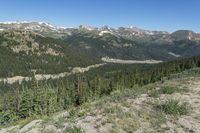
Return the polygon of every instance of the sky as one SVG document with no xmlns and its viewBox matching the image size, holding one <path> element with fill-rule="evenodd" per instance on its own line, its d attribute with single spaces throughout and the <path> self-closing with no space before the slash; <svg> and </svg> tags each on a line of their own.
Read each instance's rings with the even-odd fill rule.
<svg viewBox="0 0 200 133">
<path fill-rule="evenodd" d="M 9 21 L 43 21 L 59 26 L 72 27 L 80 25 L 103 26 L 105 25 L 117 28 L 118 27 L 123 26 L 127 27 L 132 26 L 150 30 L 160 30 L 172 32 L 179 29 L 185 29 L 192 30 L 196 32 L 200 32 L 200 0 L 0 0 L 0 22 Z"/>
</svg>

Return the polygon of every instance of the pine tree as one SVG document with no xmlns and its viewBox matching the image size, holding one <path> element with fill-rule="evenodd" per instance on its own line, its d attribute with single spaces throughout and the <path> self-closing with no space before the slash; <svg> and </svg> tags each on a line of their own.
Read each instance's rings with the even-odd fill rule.
<svg viewBox="0 0 200 133">
<path fill-rule="evenodd" d="M 19 111 L 19 116 L 22 118 L 26 118 L 32 116 L 34 112 L 33 107 L 33 92 L 29 89 L 24 89 L 22 92 L 22 98 L 21 105 Z"/>
</svg>

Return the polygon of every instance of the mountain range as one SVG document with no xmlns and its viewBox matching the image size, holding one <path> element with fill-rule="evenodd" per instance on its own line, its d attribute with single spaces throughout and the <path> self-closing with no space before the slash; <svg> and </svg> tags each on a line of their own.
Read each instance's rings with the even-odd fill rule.
<svg viewBox="0 0 200 133">
<path fill-rule="evenodd" d="M 82 25 L 78 27 L 58 27 L 45 22 L 35 22 L 18 21 L 14 22 L 0 22 L 0 60 L 1 64 L 0 68 L 1 72 L 0 71 L 1 76 L 23 75 L 27 75 L 31 70 L 35 69 L 42 73 L 53 73 L 62 72 L 74 66 L 85 66 L 103 62 L 101 58 L 106 57 L 114 59 L 129 60 L 157 60 L 166 61 L 198 55 L 200 54 L 200 34 L 189 30 L 179 30 L 172 33 L 164 31 L 151 31 L 142 29 L 135 27 L 124 27 L 114 28 L 106 26 L 100 27 L 95 27 Z"/>
<path fill-rule="evenodd" d="M 121 37 L 133 38 L 136 37 L 155 36 L 159 36 L 163 39 L 170 41 L 171 40 L 182 40 L 186 39 L 193 40 L 200 40 L 200 34 L 189 30 L 179 30 L 172 33 L 166 32 L 168 31 L 154 31 L 146 30 L 131 26 L 132 27 L 122 27 L 114 28 L 106 26 L 100 27 L 95 27 L 91 26 L 81 25 L 78 27 L 61 27 L 55 26 L 51 24 L 44 22 L 37 22 L 19 21 L 11 22 L 0 22 L 0 29 L 1 31 L 6 30 L 23 30 L 39 32 L 43 33 L 44 32 L 48 32 L 67 33 L 70 35 L 74 33 L 76 30 L 80 31 L 91 32 L 94 34 L 99 34 L 97 35 L 102 36 L 105 34 L 109 34 Z"/>
</svg>

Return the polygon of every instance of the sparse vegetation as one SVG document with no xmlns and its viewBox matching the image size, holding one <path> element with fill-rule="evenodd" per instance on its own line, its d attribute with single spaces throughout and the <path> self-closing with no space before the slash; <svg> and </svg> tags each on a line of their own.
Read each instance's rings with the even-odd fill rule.
<svg viewBox="0 0 200 133">
<path fill-rule="evenodd" d="M 186 103 L 181 103 L 177 100 L 169 100 L 167 101 L 166 101 L 157 106 L 157 108 L 164 112 L 168 114 L 177 115 L 186 115 L 188 112 L 189 111 Z"/>
<path fill-rule="evenodd" d="M 160 94 L 166 94 L 170 95 L 174 93 L 180 92 L 184 92 L 189 91 L 187 89 L 175 87 L 169 86 L 162 86 L 161 88 L 157 87 L 157 90 L 152 90 L 149 94 L 150 97 L 159 97 Z"/>
<path fill-rule="evenodd" d="M 71 128 L 67 128 L 64 132 L 65 133 L 83 133 L 85 132 L 81 129 L 77 127 L 69 127 Z"/>
<path fill-rule="evenodd" d="M 178 88 L 166 86 L 164 87 L 162 87 L 159 91 L 160 94 L 172 94 L 179 90 Z"/>
<path fill-rule="evenodd" d="M 59 120 L 54 121 L 54 125 L 58 128 L 63 128 L 64 126 L 65 118 L 62 117 L 58 119 Z"/>
</svg>

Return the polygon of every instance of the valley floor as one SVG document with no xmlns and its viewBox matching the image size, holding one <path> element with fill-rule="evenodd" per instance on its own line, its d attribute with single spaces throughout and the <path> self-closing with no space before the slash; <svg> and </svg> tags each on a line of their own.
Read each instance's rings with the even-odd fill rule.
<svg viewBox="0 0 200 133">
<path fill-rule="evenodd" d="M 134 87 L 131 89 L 126 89 L 121 91 L 117 91 L 113 92 L 110 96 L 106 96 L 89 103 L 86 103 L 80 106 L 63 112 L 57 113 L 50 118 L 46 118 L 32 121 L 28 123 L 7 128 L 0 129 L 0 133 L 12 132 L 25 133 L 32 133 L 43 132 L 47 133 L 51 132 L 64 133 L 77 133 L 81 132 L 92 133 L 129 133 L 133 132 L 138 133 L 152 133 L 156 132 L 165 133 L 200 133 L 200 76 L 184 76 L 180 75 L 182 76 L 178 78 L 172 78 L 161 83 L 161 82 L 154 83 L 143 87 Z M 177 101 L 177 104 L 173 104 Z"/>
<path fill-rule="evenodd" d="M 100 63 L 102 64 L 89 65 L 91 66 L 83 67 L 74 67 L 70 72 L 66 72 L 55 74 L 37 74 L 35 75 L 35 79 L 39 81 L 41 80 L 56 79 L 62 78 L 73 74 L 79 73 L 83 73 L 87 71 L 88 71 L 93 68 L 97 68 L 102 66 L 106 64 L 107 63 Z M 0 78 L 0 82 L 3 82 L 8 84 L 12 84 L 17 82 L 21 84 L 24 81 L 31 81 L 32 79 L 32 77 L 16 76 L 12 77 L 4 78 Z"/>
<path fill-rule="evenodd" d="M 102 60 L 103 61 L 109 63 L 124 64 L 154 64 L 161 63 L 164 61 L 158 60 L 152 60 L 154 59 L 150 60 L 129 60 L 115 59 L 107 57 L 103 57 Z"/>
</svg>

